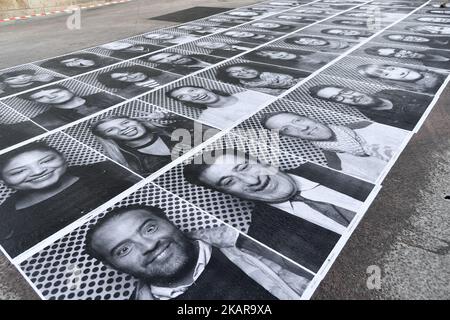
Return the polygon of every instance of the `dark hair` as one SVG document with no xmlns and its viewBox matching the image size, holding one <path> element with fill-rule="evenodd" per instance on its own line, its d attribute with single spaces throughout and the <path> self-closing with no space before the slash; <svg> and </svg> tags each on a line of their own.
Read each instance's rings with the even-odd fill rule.
<svg viewBox="0 0 450 320">
<path fill-rule="evenodd" d="M 322 33 L 333 36 L 342 37 L 340 36 L 355 38 L 353 39 L 357 39 L 361 36 L 367 35 L 368 34 L 361 30 L 354 30 L 360 32 L 360 35 L 350 35 L 352 36 L 346 35 L 336 35 L 328 33 L 331 30 L 336 30 L 336 28 L 328 28 L 326 29 L 321 30 L 321 34 Z M 338 28 L 337 30 L 339 30 Z M 351 30 L 350 28 L 349 30 Z"/>
<path fill-rule="evenodd" d="M 68 67 L 64 65 L 62 61 L 69 59 L 76 58 L 80 58 L 92 60 L 95 62 L 94 66 L 82 68 L 86 71 L 85 72 L 96 69 L 100 66 L 97 65 L 101 62 L 100 61 L 99 57 L 93 54 L 89 53 L 80 53 L 76 54 L 72 54 L 52 59 L 48 60 L 44 62 L 40 65 L 41 67 L 55 71 L 63 74 L 68 72 L 68 68 L 74 68 L 72 67 Z"/>
<path fill-rule="evenodd" d="M 13 77 L 25 74 L 31 75 L 35 75 L 37 72 L 37 71 L 30 69 L 23 69 L 25 70 L 20 70 L 7 72 L 0 74 L 0 81 L 4 82 L 3 81 L 11 77 Z"/>
<path fill-rule="evenodd" d="M 428 26 L 434 26 L 432 25 L 415 25 L 413 26 L 409 26 L 405 27 L 405 30 L 407 30 L 412 32 L 416 32 L 426 34 L 431 34 L 433 35 L 436 34 L 425 30 L 419 31 L 418 32 L 417 28 L 423 26 L 421 27 Z"/>
<path fill-rule="evenodd" d="M 68 88 L 63 86 L 63 85 L 56 84 L 54 85 L 47 86 L 39 89 L 24 93 L 19 95 L 20 98 L 26 100 L 31 101 L 37 103 L 31 96 L 37 92 L 44 90 L 53 89 L 59 89 L 69 91 L 73 93 L 73 91 L 72 90 Z"/>
<path fill-rule="evenodd" d="M 204 109 L 208 108 L 205 105 L 191 102 L 183 102 L 176 98 L 171 96 L 172 93 L 178 89 L 188 87 L 205 89 L 210 91 L 216 94 L 224 97 L 228 97 L 232 95 L 231 94 L 223 91 L 214 89 L 210 89 L 199 86 L 188 85 L 185 85 L 177 87 L 171 89 L 164 94 L 169 98 L 173 99 L 180 102 L 186 106 L 200 109 Z"/>
<path fill-rule="evenodd" d="M 100 83 L 109 88 L 116 89 L 124 89 L 128 87 L 134 83 L 131 83 L 120 81 L 112 78 L 111 75 L 118 72 L 140 72 L 145 74 L 148 78 L 157 76 L 161 75 L 162 72 L 158 70 L 152 69 L 142 66 L 135 65 L 135 66 L 115 68 L 99 74 L 97 77 L 97 79 Z"/>
<path fill-rule="evenodd" d="M 228 71 L 226 70 L 232 67 L 245 67 L 254 69 L 260 73 L 263 71 L 259 69 L 261 68 L 260 67 L 246 63 L 238 63 L 240 64 L 227 65 L 223 66 L 218 69 L 216 74 L 218 79 L 221 81 L 237 85 L 241 84 L 241 79 L 235 78 L 229 75 Z"/>
<path fill-rule="evenodd" d="M 317 85 L 309 88 L 309 92 L 311 96 L 319 98 L 318 97 L 318 92 L 323 89 L 330 87 L 330 86 L 343 89 L 344 87 L 337 85 Z"/>
<path fill-rule="evenodd" d="M 294 42 L 297 41 L 301 38 L 314 39 L 319 39 L 325 41 L 327 46 L 330 42 L 328 40 L 318 36 L 300 36 L 298 37 L 292 37 L 284 39 L 284 42 L 289 44 L 298 45 L 296 46 L 300 45 Z"/>
<path fill-rule="evenodd" d="M 98 219 L 96 223 L 90 227 L 86 233 L 85 238 L 84 249 L 87 254 L 93 258 L 105 263 L 105 258 L 92 248 L 92 242 L 94 234 L 107 222 L 117 217 L 134 210 L 143 210 L 169 222 L 172 223 L 167 217 L 163 209 L 154 206 L 142 205 L 135 204 L 123 207 L 114 208 L 110 212 L 106 213 L 104 217 Z"/>
<path fill-rule="evenodd" d="M 199 155 L 192 158 L 191 162 L 183 168 L 183 174 L 185 179 L 190 183 L 195 185 L 204 187 L 218 191 L 218 190 L 211 186 L 203 182 L 199 179 L 200 175 L 214 163 L 204 163 L 204 153 Z M 248 160 L 252 158 L 252 156 L 246 152 L 239 150 L 235 148 L 224 148 L 222 149 L 215 149 L 210 151 L 211 159 L 216 159 L 218 156 L 227 154 L 228 155 L 240 156 Z"/>
<path fill-rule="evenodd" d="M 13 159 L 17 156 L 27 152 L 34 151 L 52 151 L 65 158 L 65 156 L 59 151 L 53 147 L 50 146 L 43 142 L 33 142 L 31 143 L 26 145 L 8 152 L 0 156 L 0 174 L 5 166 Z"/>
<path fill-rule="evenodd" d="M 274 111 L 276 112 L 272 112 L 263 114 L 260 120 L 261 125 L 265 128 L 268 129 L 266 126 L 266 122 L 271 118 L 274 116 L 282 114 L 288 114 L 307 118 L 306 116 L 300 115 L 296 113 L 289 111 Z"/>
<path fill-rule="evenodd" d="M 380 56 L 378 53 L 378 50 L 383 49 L 388 47 L 378 46 L 374 46 L 376 47 L 371 47 L 364 49 L 364 52 L 367 54 L 371 55 Z M 395 50 L 396 50 L 396 48 L 392 48 Z"/>
</svg>

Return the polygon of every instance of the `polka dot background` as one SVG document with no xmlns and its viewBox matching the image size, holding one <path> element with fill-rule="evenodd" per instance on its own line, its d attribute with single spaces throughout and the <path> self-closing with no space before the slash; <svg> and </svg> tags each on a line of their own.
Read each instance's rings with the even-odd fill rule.
<svg viewBox="0 0 450 320">
<path fill-rule="evenodd" d="M 31 101 L 20 98 L 20 95 L 14 97 L 3 100 L 2 102 L 26 116 L 32 118 L 50 109 L 52 107 L 47 106 Z M 54 85 L 62 86 L 67 88 L 76 94 L 80 96 L 86 96 L 102 92 L 108 95 L 108 93 L 95 87 L 85 84 L 76 80 L 70 79 L 71 80 L 62 81 Z M 45 87 L 39 89 L 37 90 L 45 89 Z M 52 87 L 52 84 L 47 87 Z"/>
<path fill-rule="evenodd" d="M 219 219 L 233 226 L 246 233 L 251 221 L 251 213 L 254 206 L 253 202 L 248 201 L 244 201 L 236 197 L 219 192 L 203 187 L 193 185 L 186 181 L 183 175 L 183 169 L 184 165 L 178 165 L 163 174 L 154 180 L 156 184 L 173 193 L 213 215 Z M 212 143 L 194 156 L 214 150 L 234 148 L 242 152 L 246 152 L 264 162 L 269 163 L 282 169 L 286 170 L 298 167 L 305 162 L 304 160 L 281 152 L 275 149 L 270 149 L 263 145 L 259 145 L 254 142 L 237 135 L 228 134 Z M 193 158 L 185 160 L 184 164 L 189 163 Z"/>
<path fill-rule="evenodd" d="M 1 70 L 0 72 L 0 76 L 6 73 L 14 72 L 19 71 L 35 71 L 34 75 L 52 75 L 54 78 L 47 82 L 36 82 L 31 86 L 26 87 L 16 90 L 19 92 L 31 89 L 31 88 L 45 85 L 67 78 L 64 75 L 51 71 L 39 67 L 32 64 L 27 64 L 18 66 Z M 5 93 L 3 93 L 2 88 L 3 83 L 0 83 L 0 98 L 4 99 L 8 95 Z"/>
<path fill-rule="evenodd" d="M 136 279 L 130 276 L 107 267 L 100 262 L 85 253 L 84 244 L 86 232 L 101 218 L 114 208 L 138 204 L 156 206 L 164 210 L 168 218 L 181 230 L 186 232 L 219 226 L 221 223 L 213 217 L 152 184 L 148 184 L 119 202 L 107 210 L 26 260 L 19 265 L 30 280 L 38 288 L 45 298 L 52 300 L 73 300 L 77 299 L 86 300 L 123 300 L 129 298 L 134 289 Z"/>
<path fill-rule="evenodd" d="M 174 88 L 182 86 L 199 86 L 207 89 L 223 91 L 231 94 L 235 94 L 246 90 L 238 87 L 197 77 L 188 77 L 190 78 L 183 79 L 163 88 L 150 93 L 140 98 L 142 100 L 152 104 L 157 105 L 193 119 L 197 119 L 203 111 L 197 108 L 186 106 L 180 102 L 166 96 L 166 92 L 167 92 Z"/>
<path fill-rule="evenodd" d="M 103 161 L 106 161 L 106 158 L 100 154 L 91 150 L 85 146 L 81 144 L 76 140 L 63 133 L 59 132 L 47 137 L 43 139 L 39 140 L 53 147 L 65 155 L 69 166 L 75 166 L 86 165 Z M 4 202 L 9 196 L 13 191 L 1 182 L 0 184 L 0 204 Z"/>
<path fill-rule="evenodd" d="M 426 71 L 430 70 L 426 67 L 415 66 L 415 67 L 405 65 L 397 63 L 389 63 L 388 61 L 379 59 L 373 59 L 353 57 L 347 57 L 340 60 L 340 61 L 324 70 L 323 74 L 331 76 L 336 73 L 340 77 L 361 82 L 367 83 L 367 85 L 373 85 L 373 84 L 381 86 L 387 85 L 401 90 L 410 91 L 418 93 L 422 93 L 416 89 L 416 91 L 412 90 L 410 85 L 406 85 L 402 84 L 402 81 L 392 81 L 366 76 L 364 76 L 358 72 L 358 67 L 371 64 L 380 65 L 386 64 L 406 68 L 411 68 L 418 71 L 428 72 Z M 441 70 L 433 71 L 441 74 L 445 77 L 448 76 L 448 71 Z"/>
<path fill-rule="evenodd" d="M 368 119 L 367 117 L 354 107 L 343 104 L 336 103 L 312 97 L 309 92 L 309 88 L 318 85 L 336 85 L 346 87 L 369 94 L 375 94 L 383 90 L 389 89 L 393 89 L 392 87 L 380 86 L 373 84 L 362 83 L 357 81 L 342 78 L 327 76 L 319 74 L 307 82 L 284 97 L 282 98 L 289 100 L 312 106 L 316 106 L 338 112 L 364 119 Z"/>
<path fill-rule="evenodd" d="M 262 126 L 260 121 L 263 116 L 269 113 L 283 111 L 292 112 L 303 116 L 310 117 L 326 124 L 337 125 L 343 125 L 363 121 L 362 119 L 356 118 L 347 114 L 338 113 L 328 110 L 292 102 L 288 100 L 279 99 L 239 125 L 233 131 L 237 134 L 245 136 L 251 140 L 263 142 L 261 138 L 261 133 L 270 132 Z M 278 146 L 280 150 L 322 165 L 327 165 L 327 161 L 322 150 L 316 147 L 308 141 L 281 136 L 280 137 Z M 269 145 L 273 144 L 269 139 L 266 143 Z"/>
<path fill-rule="evenodd" d="M 187 35 L 179 32 L 167 31 L 167 29 L 161 29 L 163 30 L 158 30 L 153 32 L 149 32 L 142 35 L 134 36 L 127 39 L 126 40 L 130 42 L 157 45 L 162 47 L 161 50 L 164 47 L 170 47 L 175 45 L 169 41 L 165 40 L 157 39 L 149 39 L 145 37 L 145 35 L 158 34 L 168 34 L 173 35 L 177 37 L 184 37 Z"/>
<path fill-rule="evenodd" d="M 30 120 L 28 118 L 15 111 L 11 108 L 10 108 L 6 105 L 0 102 L 0 109 L 1 107 L 0 116 L 0 123 L 3 124 L 12 124 Z"/>
</svg>

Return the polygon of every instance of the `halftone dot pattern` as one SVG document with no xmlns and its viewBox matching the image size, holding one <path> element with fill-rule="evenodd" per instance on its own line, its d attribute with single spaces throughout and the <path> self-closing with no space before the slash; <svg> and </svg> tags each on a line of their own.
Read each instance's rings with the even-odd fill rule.
<svg viewBox="0 0 450 320">
<path fill-rule="evenodd" d="M 360 118 L 369 119 L 354 107 L 342 104 L 331 102 L 311 96 L 309 92 L 309 88 L 320 85 L 339 86 L 348 88 L 368 94 L 375 94 L 380 91 L 387 89 L 393 89 L 390 87 L 373 85 L 336 77 L 318 75 L 307 82 L 284 97 L 282 98 L 289 100 L 312 106 L 317 106 L 323 108 L 329 109 L 336 112 L 345 113 Z"/>
<path fill-rule="evenodd" d="M 226 92 L 232 95 L 246 90 L 238 87 L 197 77 L 188 77 L 190 78 L 183 79 L 173 83 L 163 88 L 150 93 L 139 98 L 141 100 L 170 110 L 176 113 L 184 115 L 190 118 L 197 119 L 200 115 L 202 111 L 201 109 L 187 106 L 180 102 L 166 96 L 166 92 L 178 87 L 187 86 L 197 86 L 212 90 L 217 90 Z"/>
<path fill-rule="evenodd" d="M 136 281 L 133 277 L 105 266 L 102 262 L 90 257 L 85 251 L 84 246 L 86 233 L 96 222 L 114 208 L 130 206 L 135 204 L 156 206 L 164 210 L 168 218 L 181 230 L 186 232 L 218 226 L 222 224 L 212 216 L 203 212 L 190 204 L 151 184 L 148 184 L 138 190 L 95 217 L 85 224 L 76 229 L 21 263 L 21 267 L 29 278 L 46 298 L 50 300 L 121 300 L 128 299 L 134 290 Z"/>
<path fill-rule="evenodd" d="M 170 73 L 166 71 L 157 70 L 145 67 L 141 64 L 125 61 L 125 62 L 90 73 L 77 77 L 77 80 L 103 90 L 116 94 L 120 95 L 121 88 L 117 88 L 109 87 L 103 84 L 98 80 L 98 76 L 105 73 L 121 68 L 131 68 L 135 67 L 142 68 L 142 73 L 146 69 L 149 74 L 154 74 L 163 73 L 166 75 L 173 75 L 174 78 L 179 77 L 178 75 Z M 152 91 L 152 88 L 147 89 Z"/>
<path fill-rule="evenodd" d="M 264 128 L 261 124 L 261 118 L 265 115 L 269 113 L 284 111 L 288 112 L 292 112 L 296 114 L 314 119 L 328 125 L 344 125 L 361 121 L 362 120 L 345 114 L 333 112 L 329 110 L 295 103 L 287 100 L 279 99 L 240 124 L 232 131 L 237 134 L 242 135 L 248 138 L 261 143 L 266 142 L 270 147 L 271 141 L 264 141 L 260 134 L 263 132 L 269 133 L 270 131 Z M 305 140 L 297 139 L 283 136 L 279 136 L 279 149 L 284 152 L 300 157 L 312 162 L 322 165 L 327 165 L 327 161 L 322 150 Z"/>
<path fill-rule="evenodd" d="M 41 76 L 45 75 L 50 78 L 43 80 L 39 81 L 33 81 L 31 85 L 18 88 L 13 88 L 10 93 L 3 88 L 4 84 L 0 82 L 0 100 L 2 100 L 9 96 L 37 87 L 43 86 L 49 84 L 68 78 L 61 74 L 39 67 L 33 64 L 26 64 L 19 66 L 13 67 L 1 70 L 0 72 L 0 76 L 13 72 L 18 72 L 22 71 L 29 72 L 35 76 Z"/>
<path fill-rule="evenodd" d="M 236 197 L 212 190 L 204 187 L 193 185 L 186 181 L 183 175 L 183 169 L 184 165 L 180 164 L 169 170 L 154 180 L 156 184 L 173 193 L 229 224 L 246 233 L 251 221 L 251 213 L 254 206 L 253 202 L 242 200 Z M 276 149 L 271 149 L 240 136 L 228 134 L 212 143 L 194 156 L 214 150 L 227 149 L 236 149 L 242 152 L 246 152 L 263 162 L 268 163 L 283 170 L 288 170 L 299 166 L 305 162 L 304 160 L 294 156 L 286 154 Z M 192 157 L 183 162 L 186 164 L 192 161 Z"/>
<path fill-rule="evenodd" d="M 102 45 L 96 47 L 83 50 L 83 51 L 90 52 L 101 55 L 105 56 L 110 57 L 114 55 L 115 51 L 103 48 L 102 49 Z M 114 41 L 108 43 L 102 44 L 105 45 L 111 43 L 117 43 L 115 42 L 122 43 L 126 43 L 134 45 L 139 44 L 141 44 L 136 41 L 129 41 L 127 38 L 126 40 Z M 129 60 L 127 59 L 122 59 L 118 57 L 114 57 L 115 59 L 124 60 Z M 157 45 L 154 51 L 158 50 Z M 161 47 L 162 50 L 165 47 Z"/>
<path fill-rule="evenodd" d="M 364 82 L 371 86 L 373 84 L 381 86 L 386 86 L 386 85 L 403 90 L 420 93 L 419 90 L 414 91 L 408 83 L 405 85 L 400 81 L 382 79 L 363 75 L 359 72 L 358 67 L 364 66 L 372 64 L 375 65 L 386 65 L 405 68 L 409 68 L 421 72 L 436 72 L 441 74 L 447 78 L 448 73 L 443 70 L 439 71 L 434 71 L 424 67 L 417 66 L 413 67 L 397 63 L 394 63 L 377 59 L 372 59 L 353 57 L 346 57 L 324 70 L 322 74 L 330 76 L 336 74 L 340 77 L 360 82 Z"/>
<path fill-rule="evenodd" d="M 383 32 L 383 33 L 376 37 L 371 41 L 374 43 L 378 43 L 398 45 L 415 46 L 417 43 L 390 40 L 388 37 L 392 35 L 401 35 L 407 37 L 418 37 L 418 36 L 427 38 L 429 37 L 433 39 L 438 39 L 440 40 L 437 46 L 435 42 L 431 41 L 430 43 L 426 42 L 421 42 L 419 46 L 434 49 L 442 49 L 449 50 L 448 46 L 442 47 L 450 42 L 450 36 L 420 35 L 416 33 L 407 33 L 403 31 L 392 30 L 388 30 Z"/>
<path fill-rule="evenodd" d="M 21 122 L 25 121 L 29 121 L 29 119 L 21 114 L 15 111 L 15 110 L 0 102 L 0 123 L 3 124 L 12 124 Z"/>
<path fill-rule="evenodd" d="M 385 19 L 380 19 L 375 22 L 371 20 L 364 19 L 352 18 L 337 16 L 326 21 L 321 24 L 326 25 L 332 28 L 341 27 L 350 27 L 356 29 L 364 30 L 368 30 L 377 32 L 386 27 L 390 25 L 393 22 Z M 361 21 L 363 24 L 342 24 L 341 22 L 342 20 L 349 21 Z"/>
<path fill-rule="evenodd" d="M 202 55 L 194 52 L 184 50 L 169 48 L 165 49 L 156 53 L 151 53 L 137 59 L 131 60 L 133 62 L 157 69 L 164 70 L 171 67 L 170 65 L 166 65 L 158 63 L 149 62 L 147 59 L 150 56 L 160 53 L 168 53 L 179 54 L 191 57 L 192 56 L 199 59 L 204 61 L 208 61 L 211 63 L 217 63 L 223 60 L 223 58 L 215 57 L 206 55 Z"/>
<path fill-rule="evenodd" d="M 92 125 L 100 120 L 113 116 L 127 116 L 134 119 L 143 120 L 150 119 L 151 115 L 155 113 L 165 113 L 168 115 L 167 120 L 163 119 L 159 120 L 151 120 L 151 122 L 163 125 L 169 124 L 177 120 L 186 120 L 186 118 L 172 113 L 162 108 L 144 102 L 139 100 L 133 100 L 87 120 L 65 129 L 64 132 L 86 145 L 106 155 L 106 152 L 90 129 Z"/>
<path fill-rule="evenodd" d="M 186 34 L 184 33 L 169 31 L 166 29 L 162 29 L 164 30 L 159 30 L 150 32 L 140 35 L 131 37 L 127 39 L 127 41 L 135 43 L 142 43 L 156 45 L 161 46 L 161 50 L 163 47 L 167 47 L 174 46 L 174 43 L 171 43 L 170 40 L 158 39 L 151 39 L 144 37 L 147 35 L 151 35 L 155 34 L 162 35 L 166 35 L 166 34 L 175 36 L 177 38 L 183 38 L 190 39 L 190 40 L 187 41 L 191 41 L 191 36 L 192 38 L 196 38 L 198 37 L 192 35 L 188 38 L 186 38 Z"/>
<path fill-rule="evenodd" d="M 65 157 L 69 166 L 77 166 L 86 165 L 103 161 L 106 161 L 106 158 L 100 154 L 93 151 L 81 144 L 76 140 L 70 137 L 63 133 L 57 132 L 38 141 L 43 142 L 61 152 Z M 4 183 L 0 183 L 0 204 L 4 202 L 9 196 L 13 191 L 4 184 Z"/>
<path fill-rule="evenodd" d="M 376 33 L 374 32 L 376 31 L 365 30 L 358 28 L 353 28 L 341 26 L 331 25 L 326 24 L 326 22 L 319 24 L 307 28 L 306 31 L 309 35 L 310 34 L 318 36 L 328 35 L 332 36 L 335 34 L 329 34 L 324 32 L 325 30 L 330 29 L 338 29 L 348 31 L 364 32 L 366 34 L 358 36 L 357 37 L 357 38 L 350 36 L 339 35 L 339 36 L 336 35 L 337 38 L 345 40 L 354 40 L 359 41 L 360 39 L 364 39 Z"/>
<path fill-rule="evenodd" d="M 402 58 L 390 57 L 383 57 L 369 54 L 364 51 L 368 49 L 376 47 L 397 49 L 418 52 L 423 52 L 431 49 L 426 47 L 414 46 L 409 46 L 405 44 L 398 44 L 376 43 L 371 41 L 367 44 L 363 46 L 355 51 L 351 53 L 351 56 L 356 56 L 361 57 L 365 59 L 375 59 L 379 61 L 383 61 L 383 63 L 406 64 L 417 66 L 424 66 L 420 59 Z M 448 51 L 444 51 L 445 54 L 448 54 Z"/>
<path fill-rule="evenodd" d="M 224 70 L 224 68 L 230 66 L 243 64 L 255 69 L 260 72 L 274 72 L 286 75 L 290 75 L 298 81 L 302 80 L 311 74 L 310 72 L 306 71 L 297 70 L 280 66 L 275 66 L 247 60 L 236 58 L 237 59 L 232 59 L 222 64 L 218 67 L 211 68 L 196 75 L 200 77 L 224 83 L 230 84 L 225 81 L 225 79 L 219 79 L 220 75 L 218 76 L 220 70 Z M 265 93 L 267 88 L 261 88 L 253 87 L 249 84 L 248 90 L 250 90 Z M 239 87 L 246 88 L 244 84 L 238 83 L 240 84 L 231 84 Z M 269 93 L 275 95 L 279 94 L 278 92 L 276 93 Z M 289 89 L 280 89 L 280 91 L 287 90 Z M 291 87 L 295 86 L 293 84 Z"/>
<path fill-rule="evenodd" d="M 46 105 L 40 104 L 33 101 L 22 99 L 20 95 L 10 98 L 6 99 L 2 102 L 26 116 L 32 118 L 50 109 L 51 107 Z M 58 83 L 37 89 L 36 91 L 51 89 L 53 85 L 54 86 L 60 86 L 65 87 L 77 95 L 83 97 L 91 95 L 102 92 L 106 94 L 104 91 L 97 88 L 72 79 L 69 79 Z"/>
<path fill-rule="evenodd" d="M 318 36 L 308 32 L 308 29 L 306 29 L 293 35 L 287 36 L 289 37 L 284 38 L 272 43 L 271 45 L 282 47 L 290 49 L 297 49 L 308 50 L 340 54 L 347 51 L 360 43 L 357 41 L 351 41 L 347 39 L 340 39 L 328 37 L 322 35 Z M 293 39 L 291 38 L 297 39 L 301 37 L 312 38 L 320 38 L 327 41 L 336 42 L 343 42 L 348 46 L 341 48 L 324 46 L 310 45 L 312 46 L 304 45 L 299 45 L 286 42 L 286 39 Z"/>
</svg>

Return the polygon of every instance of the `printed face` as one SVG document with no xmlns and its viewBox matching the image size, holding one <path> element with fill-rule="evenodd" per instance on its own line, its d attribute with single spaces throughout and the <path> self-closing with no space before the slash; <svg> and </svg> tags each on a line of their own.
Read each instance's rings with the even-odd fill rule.
<svg viewBox="0 0 450 320">
<path fill-rule="evenodd" d="M 118 73 L 113 73 L 111 74 L 111 78 L 122 82 L 131 83 L 135 83 L 143 81 L 147 79 L 147 77 L 144 73 L 140 72 L 116 72 Z"/>
<path fill-rule="evenodd" d="M 237 11 L 233 12 L 230 12 L 226 14 L 233 16 L 247 17 L 251 17 L 258 16 L 259 14 L 259 13 L 247 11 Z"/>
<path fill-rule="evenodd" d="M 167 64 L 178 65 L 187 65 L 191 64 L 195 62 L 195 60 L 187 56 L 180 54 L 176 53 L 162 52 L 163 53 L 158 53 L 151 56 L 147 58 L 147 61 L 155 63 Z"/>
<path fill-rule="evenodd" d="M 365 73 L 371 76 L 384 79 L 402 81 L 414 81 L 422 78 L 422 75 L 418 72 L 414 70 L 407 68 L 399 67 L 388 65 L 371 65 L 365 68 Z"/>
<path fill-rule="evenodd" d="M 171 40 L 176 38 L 175 35 L 170 34 L 166 33 L 161 33 L 157 34 L 148 34 L 144 36 L 145 38 L 153 40 Z"/>
<path fill-rule="evenodd" d="M 228 74 L 230 76 L 237 79 L 253 79 L 258 77 L 260 73 L 256 70 L 249 67 L 241 66 L 234 66 L 227 68 L 226 71 Z"/>
<path fill-rule="evenodd" d="M 428 25 L 424 25 L 426 26 L 416 26 L 414 27 L 414 31 L 422 33 L 432 34 L 439 35 L 450 35 L 450 27 L 448 26 Z"/>
<path fill-rule="evenodd" d="M 168 221 L 148 211 L 136 209 L 117 216 L 107 221 L 93 234 L 91 247 L 97 252 L 111 265 L 124 272 L 140 279 L 151 281 L 172 281 L 188 272 L 187 268 L 195 266 L 195 249 L 193 245 L 184 235 L 181 231 Z"/>
<path fill-rule="evenodd" d="M 316 9 L 306 9 L 308 10 L 302 9 L 298 9 L 300 10 L 296 10 L 293 12 L 302 13 L 319 14 L 325 14 L 326 12 L 327 11 Z"/>
<path fill-rule="evenodd" d="M 262 22 L 252 23 L 251 25 L 258 28 L 269 29 L 274 29 L 280 27 L 281 25 L 277 23 Z"/>
<path fill-rule="evenodd" d="M 417 18 L 417 20 L 423 22 L 440 23 L 450 23 L 450 18 L 446 18 L 430 17 L 419 17 L 421 18 Z"/>
<path fill-rule="evenodd" d="M 50 88 L 46 89 L 42 89 L 31 94 L 30 98 L 36 102 L 46 104 L 62 104 L 67 102 L 74 98 L 75 94 L 67 89 L 57 88 Z"/>
<path fill-rule="evenodd" d="M 212 50 L 225 48 L 228 47 L 228 44 L 222 42 L 210 41 L 204 41 L 200 42 L 197 42 L 196 45 L 198 47 Z"/>
<path fill-rule="evenodd" d="M 171 97 L 179 101 L 188 102 L 205 105 L 212 104 L 219 101 L 220 97 L 216 94 L 208 90 L 208 89 L 192 87 L 181 87 L 171 92 Z"/>
<path fill-rule="evenodd" d="M 14 157 L 3 167 L 1 172 L 3 180 L 8 186 L 16 190 L 37 190 L 50 187 L 57 183 L 64 174 L 66 172 L 67 166 L 66 160 L 59 154 L 51 150 L 36 150 L 25 152 Z"/>
<path fill-rule="evenodd" d="M 229 32 L 225 32 L 224 35 L 227 36 L 235 38 L 250 38 L 255 36 L 256 34 L 251 32 L 241 31 L 227 31 Z"/>
<path fill-rule="evenodd" d="M 317 97 L 321 99 L 354 106 L 364 106 L 369 107 L 378 105 L 376 98 L 370 95 L 360 92 L 356 91 L 346 88 L 334 87 L 330 86 L 322 89 L 317 92 Z"/>
<path fill-rule="evenodd" d="M 180 29 L 190 31 L 196 31 L 203 30 L 204 28 L 200 26 L 190 25 L 186 25 L 182 26 L 179 26 L 178 29 Z"/>
<path fill-rule="evenodd" d="M 371 15 L 366 13 L 360 12 L 352 12 L 354 13 L 349 13 L 345 14 L 346 16 L 353 17 L 367 18 L 371 17 Z"/>
<path fill-rule="evenodd" d="M 33 79 L 33 75 L 27 74 L 21 74 L 15 76 L 9 77 L 4 80 L 5 83 L 11 86 L 21 86 L 26 85 L 32 83 Z"/>
<path fill-rule="evenodd" d="M 65 65 L 67 67 L 82 68 L 86 68 L 91 67 L 95 65 L 95 61 L 87 59 L 79 58 L 73 57 L 75 58 L 66 59 L 61 61 L 61 63 Z"/>
<path fill-rule="evenodd" d="M 122 42 L 110 42 L 112 43 L 105 44 L 100 46 L 101 48 L 114 51 L 122 50 L 131 48 L 132 46 L 133 48 L 133 44 Z"/>
<path fill-rule="evenodd" d="M 413 36 L 398 34 L 388 35 L 388 39 L 395 41 L 407 42 L 416 43 L 424 43 L 429 42 L 429 39 L 424 37 L 417 36 Z"/>
<path fill-rule="evenodd" d="M 305 18 L 301 16 L 291 15 L 279 15 L 281 16 L 277 16 L 277 18 L 285 20 L 302 20 Z"/>
<path fill-rule="evenodd" d="M 326 33 L 331 35 L 346 36 L 357 36 L 361 35 L 361 32 L 356 30 L 340 29 L 329 29 L 331 30 L 327 30 Z"/>
<path fill-rule="evenodd" d="M 325 40 L 320 38 L 305 38 L 301 37 L 294 41 L 296 44 L 310 46 L 323 46 L 328 44 L 329 43 Z"/>
<path fill-rule="evenodd" d="M 355 20 L 340 20 L 339 23 L 347 25 L 366 25 L 367 23 L 367 22 Z"/>
<path fill-rule="evenodd" d="M 333 134 L 331 130 L 325 125 L 319 122 L 309 118 L 289 113 L 283 113 L 272 116 L 268 119 L 265 124 L 266 128 L 274 130 L 278 130 L 281 135 L 293 137 L 308 140 L 316 141 L 327 140 L 331 138 Z"/>
<path fill-rule="evenodd" d="M 287 60 L 285 61 L 293 60 L 297 58 L 297 55 L 295 54 L 283 51 L 267 50 L 263 50 L 259 51 L 256 51 L 255 54 L 261 57 L 268 58 L 274 60 Z"/>
<path fill-rule="evenodd" d="M 290 176 L 269 165 L 260 163 L 255 160 L 248 160 L 239 156 L 225 154 L 216 158 L 214 163 L 201 173 L 199 179 L 204 183 L 220 191 L 243 199 L 267 202 L 284 202 L 296 193 L 297 189 L 296 185 Z"/>
<path fill-rule="evenodd" d="M 138 121 L 132 119 L 124 118 L 120 118 L 118 119 L 112 119 L 102 123 L 97 126 L 97 130 L 101 133 L 102 136 L 110 139 L 122 141 L 128 141 L 137 139 L 143 137 L 147 133 L 147 129 Z"/>
<path fill-rule="evenodd" d="M 390 48 L 379 48 L 377 52 L 379 56 L 401 58 L 420 59 L 425 57 L 425 54 L 409 50 Z"/>
</svg>

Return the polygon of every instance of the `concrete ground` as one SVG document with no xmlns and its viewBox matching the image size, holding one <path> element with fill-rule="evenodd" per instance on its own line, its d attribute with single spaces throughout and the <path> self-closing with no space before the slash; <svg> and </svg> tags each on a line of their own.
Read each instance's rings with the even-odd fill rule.
<svg viewBox="0 0 450 320">
<path fill-rule="evenodd" d="M 312 299 L 448 299 L 450 295 L 450 107 L 450 86 L 447 86 L 436 105 L 419 132 L 413 137 L 384 181 L 383 188 L 315 293 Z M 258 2 L 246 0 L 136 0 L 129 3 L 86 11 L 82 12 L 82 30 L 71 31 L 65 28 L 66 15 L 22 21 L 0 26 L 0 69 L 57 55 L 174 24 L 168 22 L 152 20 L 148 18 L 196 6 L 238 7 Z M 0 299 L 38 299 L 36 295 L 16 269 L 0 253 Z M 381 269 L 381 289 L 367 289 L 367 268 L 374 265 Z"/>
</svg>

